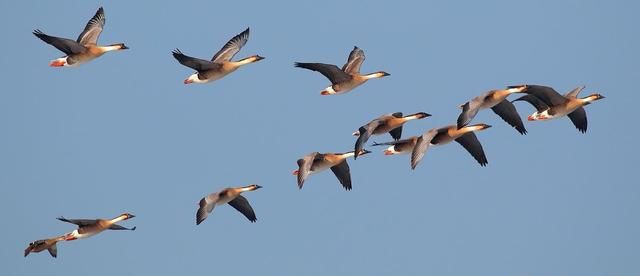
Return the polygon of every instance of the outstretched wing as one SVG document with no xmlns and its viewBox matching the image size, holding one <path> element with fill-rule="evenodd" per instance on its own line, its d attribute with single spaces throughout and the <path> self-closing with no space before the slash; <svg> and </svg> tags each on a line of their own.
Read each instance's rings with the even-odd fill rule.
<svg viewBox="0 0 640 276">
<path fill-rule="evenodd" d="M 346 190 L 351 190 L 352 188 L 350 173 L 350 169 L 346 160 L 343 160 L 342 162 L 332 167 L 331 168 L 332 171 L 338 179 L 339 181 Z"/>
<path fill-rule="evenodd" d="M 33 34 L 48 44 L 49 44 L 68 55 L 83 53 L 86 51 L 86 48 L 77 42 L 70 39 L 51 36 L 45 34 L 38 29 L 33 31 Z"/>
<path fill-rule="evenodd" d="M 48 250 L 48 251 L 52 257 L 57 258 L 57 243 L 55 243 L 49 247 Z"/>
<path fill-rule="evenodd" d="M 504 100 L 492 107 L 492 110 L 498 115 L 506 122 L 517 130 L 521 134 L 523 135 L 527 133 L 521 118 L 513 104 L 507 100 Z"/>
<path fill-rule="evenodd" d="M 480 102 L 476 99 L 478 98 L 475 98 L 471 100 L 462 105 L 462 111 L 457 120 L 457 125 L 458 129 L 459 129 L 465 126 L 475 117 L 479 110 L 480 104 Z"/>
<path fill-rule="evenodd" d="M 482 166 L 487 166 L 488 162 L 482 147 L 476 136 L 474 132 L 470 132 L 454 140 L 465 148 L 478 162 Z"/>
<path fill-rule="evenodd" d="M 541 100 L 549 106 L 554 106 L 562 104 L 566 102 L 566 98 L 561 95 L 556 91 L 552 88 L 547 86 L 533 85 L 527 85 L 527 89 L 523 92 L 535 96 Z"/>
<path fill-rule="evenodd" d="M 128 228 L 117 224 L 113 224 L 108 228 L 111 230 L 127 230 L 132 231 L 136 230 L 136 228 L 135 226 L 131 228 Z"/>
<path fill-rule="evenodd" d="M 245 30 L 231 39 L 213 56 L 212 61 L 216 63 L 220 63 L 224 61 L 230 61 L 240 50 L 247 42 L 249 37 L 250 31 L 249 27 Z"/>
<path fill-rule="evenodd" d="M 526 95 L 517 99 L 512 101 L 512 102 L 519 101 L 524 101 L 528 102 L 535 107 L 538 112 L 542 112 L 550 108 L 549 107 L 549 106 L 540 99 L 537 97 L 533 95 Z"/>
<path fill-rule="evenodd" d="M 204 221 L 213 210 L 219 198 L 217 191 L 216 193 L 212 193 L 207 196 L 202 198 L 199 203 L 199 209 L 197 210 L 196 217 L 196 224 L 198 225 Z"/>
<path fill-rule="evenodd" d="M 567 115 L 578 130 L 583 133 L 586 133 L 587 129 L 587 117 L 586 112 L 583 107 L 580 107 L 571 113 Z"/>
<path fill-rule="evenodd" d="M 318 152 L 313 152 L 309 154 L 298 160 L 297 163 L 299 167 L 297 177 L 297 181 L 299 189 L 302 189 L 302 187 L 307 176 L 310 174 L 312 165 L 314 161 L 319 154 Z"/>
<path fill-rule="evenodd" d="M 172 53 L 175 59 L 179 61 L 183 65 L 193 69 L 199 72 L 215 69 L 220 68 L 221 64 L 188 56 L 182 53 L 179 49 L 175 49 Z"/>
<path fill-rule="evenodd" d="M 430 145 L 431 140 L 438 134 L 438 129 L 431 129 L 418 138 L 412 152 L 411 157 L 411 167 L 413 171 L 424 156 Z"/>
<path fill-rule="evenodd" d="M 102 31 L 106 21 L 103 8 L 101 6 L 94 16 L 89 20 L 82 33 L 77 37 L 77 42 L 82 45 L 92 44 L 96 44 L 99 37 Z"/>
<path fill-rule="evenodd" d="M 336 84 L 348 81 L 352 79 L 351 75 L 347 74 L 335 65 L 330 64 L 318 63 L 302 63 L 296 62 L 293 66 L 297 67 L 319 72 L 320 73 L 330 80 L 332 84 Z"/>
<path fill-rule="evenodd" d="M 372 134 L 374 130 L 378 127 L 380 123 L 380 119 L 376 119 L 359 128 L 359 135 L 357 140 L 355 144 L 354 155 L 354 159 L 356 159 L 359 153 Z"/>
<path fill-rule="evenodd" d="M 96 219 L 67 219 L 63 217 L 58 217 L 57 219 L 61 221 L 71 223 L 80 226 L 92 225 L 98 222 L 97 221 Z"/>
<path fill-rule="evenodd" d="M 257 220 L 256 216 L 254 212 L 247 199 L 241 195 L 238 195 L 237 197 L 229 202 L 227 203 L 245 216 L 248 219 L 252 222 L 256 222 Z"/>
<path fill-rule="evenodd" d="M 354 48 L 350 53 L 347 63 L 346 62 L 342 68 L 342 71 L 351 74 L 360 72 L 360 68 L 365 59 L 365 56 L 363 50 L 362 50 L 356 46 L 354 46 Z"/>
<path fill-rule="evenodd" d="M 584 86 L 580 86 L 565 94 L 565 97 L 568 98 L 577 98 L 578 94 L 586 87 Z"/>
</svg>

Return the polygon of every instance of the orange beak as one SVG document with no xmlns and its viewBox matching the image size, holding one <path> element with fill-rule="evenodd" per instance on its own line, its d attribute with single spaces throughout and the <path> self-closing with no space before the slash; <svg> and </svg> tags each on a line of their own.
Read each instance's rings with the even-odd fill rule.
<svg viewBox="0 0 640 276">
<path fill-rule="evenodd" d="M 330 95 L 330 93 L 328 91 L 324 90 L 323 91 L 322 90 L 320 94 L 323 95 Z"/>
<path fill-rule="evenodd" d="M 531 115 L 528 116 L 528 121 L 535 121 L 535 118 Z"/>
<path fill-rule="evenodd" d="M 384 155 L 393 155 L 393 152 L 389 150 L 384 150 Z"/>
<path fill-rule="evenodd" d="M 299 171 L 300 170 L 295 170 L 291 173 L 294 175 L 298 175 Z"/>
<path fill-rule="evenodd" d="M 185 79 L 184 82 L 184 84 L 189 84 L 193 82 L 193 81 L 189 79 Z"/>
<path fill-rule="evenodd" d="M 54 67 L 63 67 L 66 63 L 65 61 L 59 60 L 53 60 L 49 65 L 49 66 Z"/>
</svg>

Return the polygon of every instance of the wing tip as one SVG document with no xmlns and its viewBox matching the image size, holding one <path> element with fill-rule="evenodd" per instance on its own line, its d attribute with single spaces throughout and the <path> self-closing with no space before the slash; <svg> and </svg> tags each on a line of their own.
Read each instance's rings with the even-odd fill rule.
<svg viewBox="0 0 640 276">
<path fill-rule="evenodd" d="M 34 35 L 40 38 L 42 37 L 40 36 L 45 36 L 46 34 L 39 29 L 34 29 L 32 32 Z"/>
</svg>

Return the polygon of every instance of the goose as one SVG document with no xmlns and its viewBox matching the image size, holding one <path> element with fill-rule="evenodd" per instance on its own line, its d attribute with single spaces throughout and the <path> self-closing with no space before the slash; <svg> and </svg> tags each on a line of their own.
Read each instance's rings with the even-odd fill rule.
<svg viewBox="0 0 640 276">
<path fill-rule="evenodd" d="M 181 64 L 197 71 L 184 80 L 184 84 L 199 83 L 206 83 L 220 79 L 229 74 L 235 71 L 242 66 L 259 61 L 265 58 L 258 55 L 253 55 L 234 62 L 231 60 L 241 49 L 247 42 L 249 38 L 250 30 L 249 28 L 230 39 L 213 57 L 210 61 L 196 58 L 183 54 L 179 49 L 175 49 L 172 53 L 173 57 Z"/>
<path fill-rule="evenodd" d="M 342 94 L 348 92 L 369 80 L 389 76 L 390 74 L 383 71 L 380 71 L 364 75 L 360 75 L 360 68 L 365 59 L 364 51 L 356 46 L 355 45 L 350 54 L 347 62 L 341 69 L 336 66 L 337 65 L 320 63 L 306 63 L 298 62 L 294 63 L 295 67 L 306 69 L 319 72 L 331 81 L 332 85 L 328 86 L 325 90 L 321 91 L 320 95 L 327 95 Z"/>
<path fill-rule="evenodd" d="M 297 175 L 297 181 L 299 189 L 301 190 L 307 177 L 312 174 L 321 172 L 330 168 L 338 179 L 339 181 L 346 190 L 351 190 L 352 186 L 349 166 L 346 160 L 348 158 L 355 155 L 354 150 L 349 152 L 341 153 L 325 153 L 313 152 L 297 160 L 298 170 L 293 171 L 293 175 Z M 365 155 L 371 152 L 361 148 L 359 155 Z"/>
<path fill-rule="evenodd" d="M 105 24 L 104 8 L 100 7 L 93 17 L 88 22 L 84 30 L 75 41 L 71 39 L 56 37 L 48 35 L 38 29 L 34 30 L 33 34 L 48 44 L 53 46 L 67 55 L 53 60 L 48 64 L 53 67 L 61 67 L 76 66 L 85 63 L 101 56 L 107 52 L 129 49 L 124 43 L 118 43 L 105 46 L 97 45 L 97 41 L 102 31 Z"/>
<path fill-rule="evenodd" d="M 25 250 L 24 253 L 24 257 L 26 257 L 32 252 L 36 252 L 34 253 L 40 252 L 46 249 L 52 257 L 57 258 L 57 242 L 65 240 L 65 236 L 59 236 L 53 238 L 38 240 L 31 242 Z"/>
<path fill-rule="evenodd" d="M 459 129 L 469 124 L 480 110 L 491 108 L 492 110 L 506 122 L 517 130 L 521 135 L 525 135 L 527 132 L 521 119 L 514 105 L 506 99 L 511 93 L 522 93 L 527 89 L 527 85 L 522 85 L 518 86 L 512 86 L 505 89 L 493 90 L 487 92 L 470 100 L 462 105 L 461 104 L 462 111 L 457 120 L 457 125 Z"/>
<path fill-rule="evenodd" d="M 414 136 L 403 140 L 380 143 L 374 143 L 373 146 L 390 145 L 387 149 L 384 150 L 385 155 L 395 155 L 411 153 L 411 168 L 415 169 L 430 146 L 439 146 L 447 144 L 454 140 L 464 147 L 476 160 L 482 166 L 486 166 L 488 162 L 483 149 L 474 132 L 484 130 L 492 126 L 485 124 L 476 124 L 458 128 L 457 125 L 451 125 L 439 128 L 435 128 L 431 129 L 420 136 Z"/>
<path fill-rule="evenodd" d="M 576 128 L 582 133 L 586 133 L 587 129 L 587 116 L 583 106 L 591 104 L 591 103 L 606 98 L 600 94 L 595 93 L 583 98 L 578 98 L 578 94 L 586 87 L 584 86 L 578 87 L 567 93 L 564 96 L 560 94 L 551 87 L 538 85 L 528 85 L 526 91 L 527 95 L 521 97 L 513 101 L 526 101 L 533 105 L 538 110 L 528 117 L 528 121 L 537 121 L 548 120 L 568 116 Z"/>
<path fill-rule="evenodd" d="M 252 222 L 256 222 L 257 218 L 251 206 L 246 198 L 241 195 L 241 193 L 256 190 L 262 188 L 262 186 L 253 184 L 242 187 L 234 187 L 226 188 L 218 192 L 212 193 L 202 198 L 199 202 L 199 207 L 196 213 L 196 225 L 198 225 L 204 221 L 213 210 L 216 205 L 221 205 L 227 203 L 242 214 Z"/>
<path fill-rule="evenodd" d="M 127 220 L 136 217 L 133 215 L 128 213 L 124 213 L 112 219 L 67 219 L 63 217 L 56 218 L 61 221 L 71 223 L 76 225 L 79 227 L 77 229 L 65 235 L 65 240 L 67 241 L 86 238 L 93 236 L 102 232 L 105 230 L 125 230 L 134 231 L 136 227 L 131 228 L 127 228 L 116 224 L 121 221 Z"/>
<path fill-rule="evenodd" d="M 402 112 L 395 112 L 397 113 L 386 114 L 379 117 L 362 126 L 355 132 L 351 135 L 358 137 L 355 144 L 355 152 L 359 153 L 363 146 L 368 140 L 371 135 L 380 135 L 388 132 L 394 140 L 399 140 L 401 137 L 403 124 L 411 120 L 422 119 L 431 116 L 430 114 L 424 112 L 420 112 L 405 116 L 404 117 Z M 355 154 L 353 159 L 356 159 L 359 154 Z"/>
<path fill-rule="evenodd" d="M 481 131 L 491 127 L 490 125 L 481 123 L 460 128 L 455 125 L 446 126 L 441 128 L 431 129 L 418 138 L 411 154 L 411 168 L 415 169 L 423 157 L 430 145 L 441 146 L 449 143 L 454 140 L 466 149 L 476 160 L 482 167 L 487 166 L 488 162 L 483 149 L 474 132 Z"/>
</svg>

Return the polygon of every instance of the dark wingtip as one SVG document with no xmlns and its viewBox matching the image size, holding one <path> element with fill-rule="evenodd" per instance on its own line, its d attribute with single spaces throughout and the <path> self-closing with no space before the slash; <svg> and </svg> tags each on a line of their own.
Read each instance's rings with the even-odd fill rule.
<svg viewBox="0 0 640 276">
<path fill-rule="evenodd" d="M 38 29 L 34 29 L 32 33 L 36 36 L 40 38 L 40 36 L 45 35 L 43 31 L 42 33 L 42 31 Z"/>
<path fill-rule="evenodd" d="M 131 227 L 131 231 L 135 231 L 137 227 L 135 225 L 132 229 Z"/>
</svg>

